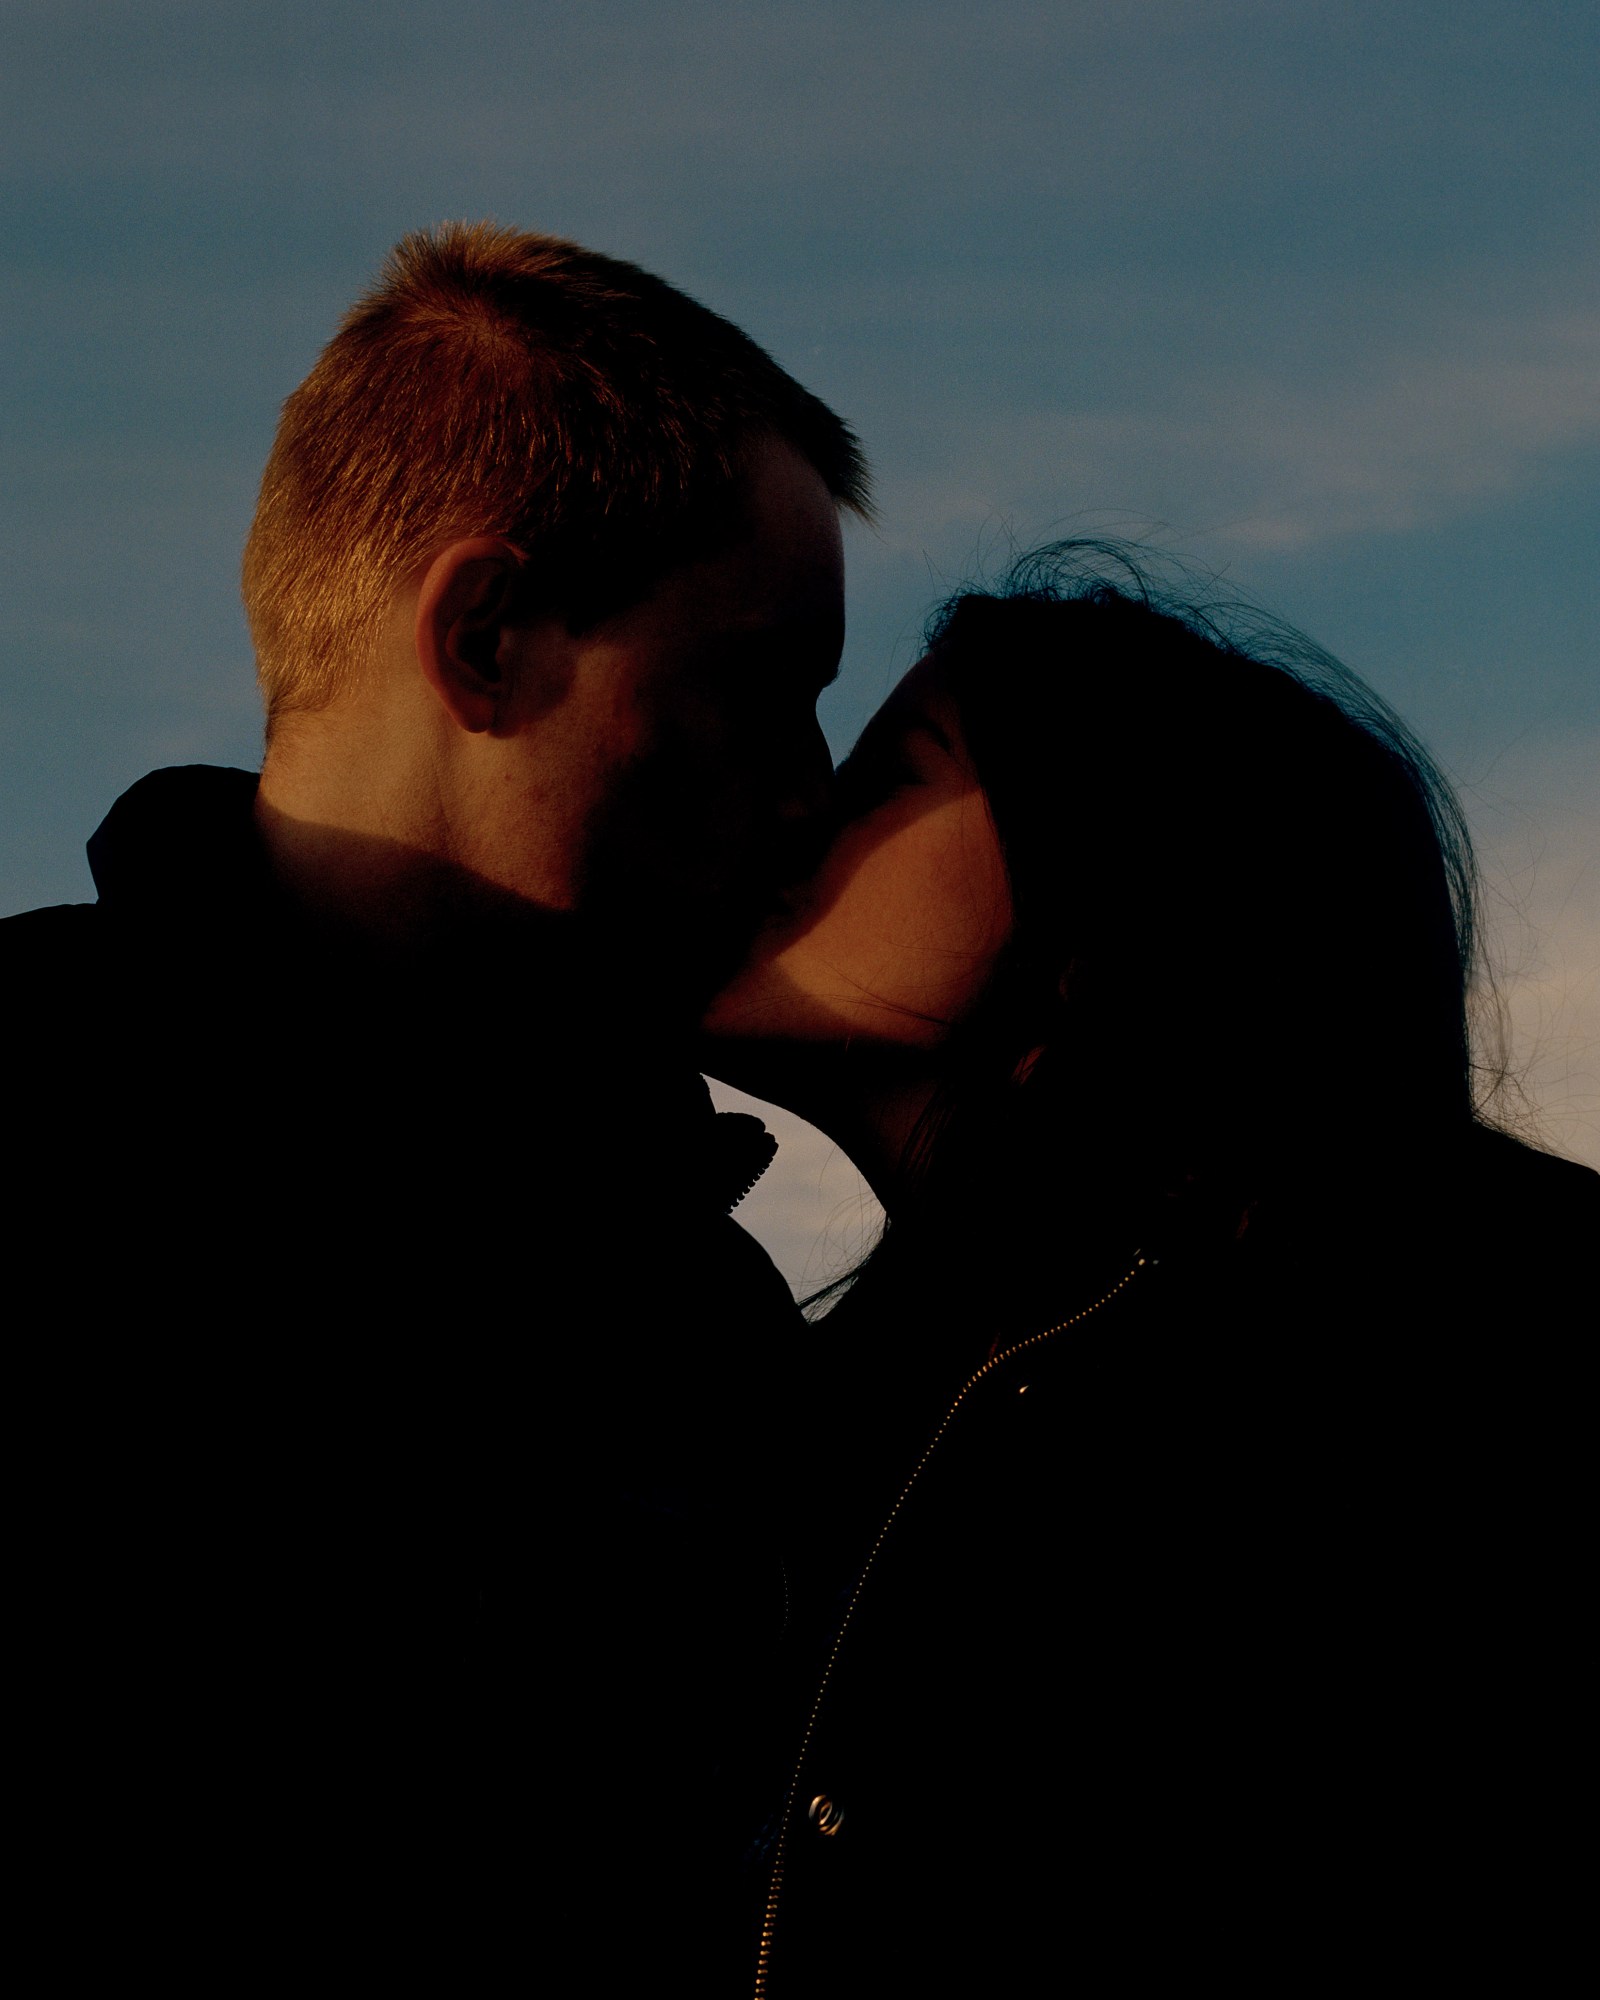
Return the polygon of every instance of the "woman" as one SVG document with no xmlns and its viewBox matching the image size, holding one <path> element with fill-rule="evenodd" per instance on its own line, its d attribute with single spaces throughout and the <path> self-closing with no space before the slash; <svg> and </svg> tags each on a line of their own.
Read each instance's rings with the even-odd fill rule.
<svg viewBox="0 0 1600 2000">
<path fill-rule="evenodd" d="M 813 1651 L 796 1669 L 796 1774 L 771 1843 L 761 1993 L 1018 1993 L 1043 1980 L 1121 1991 L 1204 1971 L 1254 1991 L 1470 1967 L 1526 1977 L 1560 1932 L 1567 1851 L 1548 1837 L 1578 1716 L 1571 1585 L 1572 1280 L 1600 1213 L 1597 1177 L 1519 1145 L 1478 1118 L 1466 1013 L 1474 956 L 1471 847 L 1448 787 L 1384 705 L 1313 647 L 1257 623 L 1247 645 L 1195 610 L 1162 609 L 1124 559 L 1111 582 L 1071 548 L 1025 564 L 1005 593 L 961 595 L 840 772 L 842 823 L 831 853 L 711 1011 L 715 1071 L 817 1122 L 863 1167 L 889 1213 L 886 1237 L 821 1327 L 797 1396 Z"/>
</svg>

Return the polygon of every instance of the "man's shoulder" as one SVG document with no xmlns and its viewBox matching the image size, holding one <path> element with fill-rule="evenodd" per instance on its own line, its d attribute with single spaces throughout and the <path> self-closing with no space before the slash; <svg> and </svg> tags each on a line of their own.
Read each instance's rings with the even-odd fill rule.
<svg viewBox="0 0 1600 2000">
<path fill-rule="evenodd" d="M 9 1000 L 15 1002 L 36 986 L 54 986 L 60 979 L 91 968 L 101 953 L 105 936 L 103 915 L 97 903 L 50 905 L 0 919 L 0 977 Z"/>
</svg>

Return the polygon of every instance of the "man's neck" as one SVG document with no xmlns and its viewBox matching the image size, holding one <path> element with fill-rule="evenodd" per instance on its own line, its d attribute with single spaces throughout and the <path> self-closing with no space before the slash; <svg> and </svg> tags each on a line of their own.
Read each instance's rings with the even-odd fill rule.
<svg viewBox="0 0 1600 2000">
<path fill-rule="evenodd" d="M 462 814 L 452 810 L 446 775 L 423 737 L 383 717 L 360 714 L 287 718 L 273 731 L 253 809 L 257 834 L 273 881 L 286 902 L 314 929 L 390 957 L 432 956 L 442 951 L 512 949 L 529 932 L 553 940 L 564 928 L 559 918 L 483 879 L 457 854 L 454 830 Z"/>
<path fill-rule="evenodd" d="M 264 780 L 255 805 L 255 824 L 271 877 L 285 900 L 315 929 L 362 941 L 373 949 L 397 954 L 433 950 L 464 930 L 478 930 L 477 905 L 486 900 L 466 873 L 395 837 L 300 815 L 274 799 Z M 500 924 L 508 922 L 512 912 L 500 911 Z"/>
</svg>

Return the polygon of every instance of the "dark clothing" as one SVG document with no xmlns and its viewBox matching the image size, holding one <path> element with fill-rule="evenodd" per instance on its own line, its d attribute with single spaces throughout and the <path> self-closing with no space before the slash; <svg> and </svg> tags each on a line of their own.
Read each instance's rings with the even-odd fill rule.
<svg viewBox="0 0 1600 2000">
<path fill-rule="evenodd" d="M 1592 1302 L 1581 1276 L 1600 1235 L 1600 1178 L 1486 1137 L 1476 1165 L 1440 1204 L 1415 1199 L 1418 1229 L 1319 1269 L 1292 1256 L 1176 1255 L 1143 1267 L 1101 1308 L 1041 1342 L 1012 1327 L 1014 1350 L 982 1373 L 991 1327 L 969 1318 L 962 1363 L 939 1300 L 957 1287 L 958 1248 L 914 1311 L 852 1315 L 848 1300 L 817 1332 L 809 1501 L 836 1551 L 810 1611 L 817 1635 L 791 1697 L 798 1770 L 769 1917 L 766 1995 L 1155 1993 L 1206 1980 L 1249 1994 L 1477 1981 L 1499 1990 L 1554 1988 L 1579 1939 L 1580 1843 L 1571 1830 L 1589 1793 L 1593 1652 L 1589 1629 Z M 1065 1319 L 1135 1270 L 1131 1250 L 1058 1305 Z M 999 1253 L 990 1273 L 999 1325 L 1009 1276 Z"/>
<path fill-rule="evenodd" d="M 169 1990 L 214 1993 L 248 1980 L 456 1993 L 522 1990 L 576 1950 L 591 1968 L 574 1991 L 740 1990 L 743 1919 L 735 1904 L 749 1738 L 784 1611 L 784 1572 L 771 1525 L 773 1358 L 798 1325 L 783 1281 L 727 1213 L 771 1151 L 753 1121 L 715 1119 L 701 1081 L 641 1042 L 638 995 L 593 991 L 552 938 L 466 946 L 428 962 L 383 960 L 309 926 L 276 896 L 255 843 L 246 773 L 159 772 L 121 800 L 91 846 L 100 903 L 33 913 L 0 926 L 0 972 L 8 1010 L 11 1269 L 34 1274 L 11 1334 L 11 1422 L 17 1441 L 10 1790 L 26 1853 L 17 1895 L 65 1984 L 147 1972 Z"/>
</svg>

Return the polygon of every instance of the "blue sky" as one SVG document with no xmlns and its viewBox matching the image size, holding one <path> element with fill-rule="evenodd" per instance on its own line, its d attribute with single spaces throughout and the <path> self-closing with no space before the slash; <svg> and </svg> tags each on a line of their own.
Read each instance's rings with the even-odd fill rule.
<svg viewBox="0 0 1600 2000">
<path fill-rule="evenodd" d="M 81 843 L 118 790 L 157 763 L 256 760 L 259 726 L 236 590 L 237 557 L 278 405 L 397 235 L 443 217 L 484 215 L 573 236 L 657 269 L 741 323 L 858 426 L 878 470 L 882 529 L 851 534 L 851 639 L 825 719 L 840 748 L 910 657 L 928 603 L 1011 545 L 1088 527 L 1150 532 L 1313 633 L 1401 707 L 1464 786 L 1495 882 L 1502 957 L 1530 1087 L 1565 1147 L 1600 1156 L 1600 562 L 1600 8 L 1582 3 L 1165 0 L 972 6 L 861 0 L 588 0 L 588 4 L 1 0 L 6 188 L 0 742 L 0 910 L 90 894 Z"/>
</svg>

